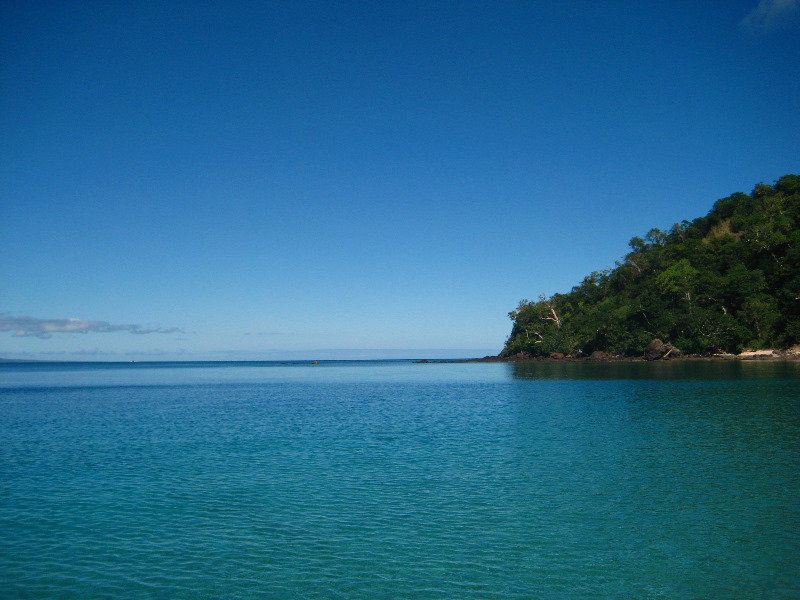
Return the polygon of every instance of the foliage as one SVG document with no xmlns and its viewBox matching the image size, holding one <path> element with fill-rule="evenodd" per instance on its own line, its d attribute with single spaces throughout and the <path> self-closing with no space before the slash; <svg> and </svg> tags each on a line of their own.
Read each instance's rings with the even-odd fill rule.
<svg viewBox="0 0 800 600">
<path fill-rule="evenodd" d="M 598 350 L 621 354 L 639 354 L 651 338 L 667 339 L 685 353 L 738 352 L 744 348 L 785 347 L 800 342 L 800 175 L 785 175 L 772 186 L 759 183 L 750 195 L 739 192 L 717 201 L 707 216 L 673 225 L 668 232 L 653 228 L 643 237 L 633 237 L 629 243 L 631 251 L 612 270 L 591 273 L 568 293 L 521 302 L 509 315 L 514 325 L 501 355 L 510 356 L 519 353 L 534 355 L 586 353 Z"/>
</svg>

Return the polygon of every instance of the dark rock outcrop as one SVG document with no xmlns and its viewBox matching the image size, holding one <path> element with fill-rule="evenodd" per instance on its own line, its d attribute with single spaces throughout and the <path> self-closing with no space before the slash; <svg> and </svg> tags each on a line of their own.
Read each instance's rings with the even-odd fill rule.
<svg viewBox="0 0 800 600">
<path fill-rule="evenodd" d="M 681 356 L 680 350 L 674 346 L 670 344 L 662 342 L 663 341 L 657 338 L 652 340 L 647 345 L 644 350 L 644 359 L 648 361 L 659 360 L 667 360 L 671 358 L 676 358 Z"/>
</svg>

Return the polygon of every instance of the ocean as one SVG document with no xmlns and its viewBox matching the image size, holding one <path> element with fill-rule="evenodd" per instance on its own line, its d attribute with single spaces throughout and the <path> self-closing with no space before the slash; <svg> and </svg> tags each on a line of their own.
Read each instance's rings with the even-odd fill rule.
<svg viewBox="0 0 800 600">
<path fill-rule="evenodd" d="M 321 363 L 2 363 L 0 369 L 0 598 L 6 599 L 566 599 L 797 599 L 800 587 L 800 362 L 502 363 L 326 362 Z"/>
</svg>

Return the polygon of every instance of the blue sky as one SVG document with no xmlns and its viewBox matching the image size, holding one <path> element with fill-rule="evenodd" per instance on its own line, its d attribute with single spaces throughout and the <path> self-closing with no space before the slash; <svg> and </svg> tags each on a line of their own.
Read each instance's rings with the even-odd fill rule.
<svg viewBox="0 0 800 600">
<path fill-rule="evenodd" d="M 453 357 L 498 353 L 511 327 L 506 313 L 522 298 L 567 291 L 591 271 L 612 267 L 624 254 L 630 237 L 705 214 L 717 199 L 800 170 L 800 9 L 799 0 L 561 2 L 26 2 L 1 0 L 0 129 L 0 358 L 114 360 Z"/>
</svg>

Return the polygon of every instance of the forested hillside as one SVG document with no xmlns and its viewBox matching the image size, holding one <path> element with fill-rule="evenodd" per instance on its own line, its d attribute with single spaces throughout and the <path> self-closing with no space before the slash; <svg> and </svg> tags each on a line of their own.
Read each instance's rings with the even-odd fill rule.
<svg viewBox="0 0 800 600">
<path fill-rule="evenodd" d="M 745 348 L 781 348 L 800 341 L 800 175 L 785 175 L 773 185 L 758 184 L 751 194 L 737 193 L 717 201 L 707 216 L 675 224 L 668 232 L 653 228 L 644 236 L 629 240 L 630 252 L 612 269 L 591 274 L 569 292 L 531 302 L 524 300 L 509 315 L 514 325 L 501 356 L 523 353 L 538 356 L 558 352 L 566 355 L 601 350 L 616 354 L 639 355 L 654 337 L 671 343 L 684 353 L 738 352 Z"/>
</svg>

